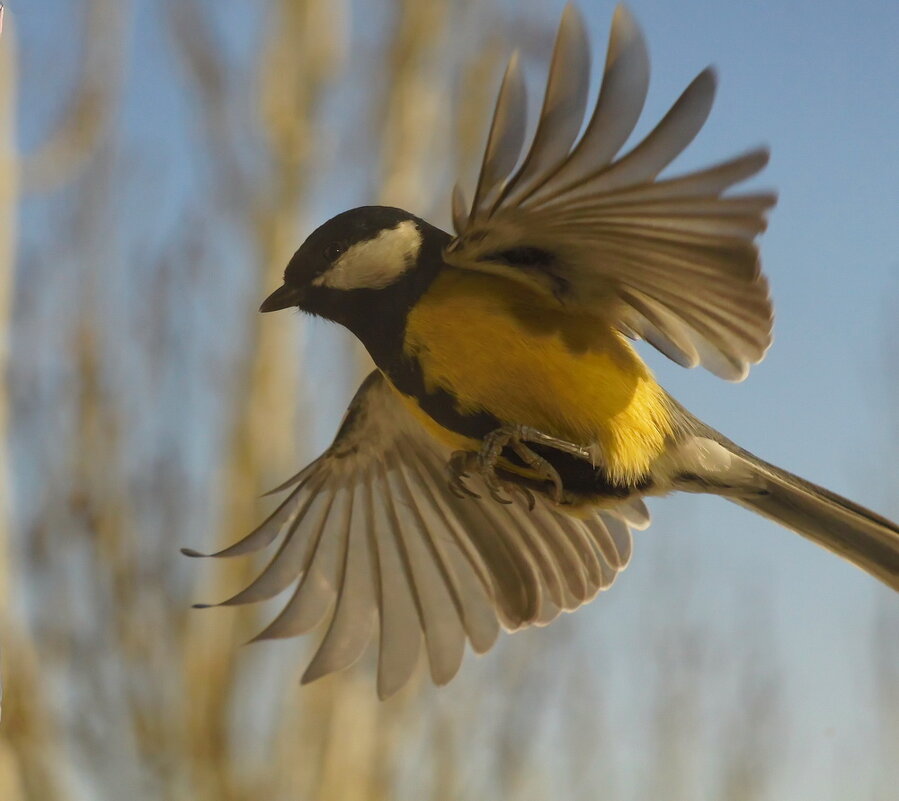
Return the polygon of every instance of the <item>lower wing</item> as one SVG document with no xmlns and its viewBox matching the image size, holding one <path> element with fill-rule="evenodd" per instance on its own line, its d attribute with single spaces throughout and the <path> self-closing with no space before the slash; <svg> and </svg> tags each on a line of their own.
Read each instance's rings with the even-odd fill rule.
<svg viewBox="0 0 899 801">
<path fill-rule="evenodd" d="M 283 611 L 256 639 L 298 636 L 327 620 L 327 631 L 303 677 L 304 683 L 347 667 L 361 656 L 378 628 L 379 633 L 378 694 L 385 699 L 411 677 L 423 640 L 434 682 L 448 683 L 460 666 L 466 638 L 477 653 L 490 649 L 501 625 L 509 630 L 550 621 L 562 611 L 574 610 L 608 587 L 630 559 L 632 544 L 630 529 L 648 526 L 646 507 L 639 500 L 579 518 L 565 514 L 547 498 L 538 496 L 533 511 L 522 498 L 507 504 L 456 498 L 449 489 L 447 467 L 450 451 L 427 433 L 383 376 L 376 370 L 361 385 L 329 450 L 277 490 L 292 490 L 274 513 L 244 539 L 213 556 L 240 556 L 282 541 L 271 561 L 251 585 L 220 605 L 244 604 L 271 598 L 299 580 Z M 486 497 L 486 489 L 473 476 L 472 487 Z"/>
</svg>

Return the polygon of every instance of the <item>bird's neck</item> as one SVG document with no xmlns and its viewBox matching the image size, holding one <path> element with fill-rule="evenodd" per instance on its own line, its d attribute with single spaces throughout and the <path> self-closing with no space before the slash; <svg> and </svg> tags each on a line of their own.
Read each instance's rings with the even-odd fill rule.
<svg viewBox="0 0 899 801">
<path fill-rule="evenodd" d="M 330 317 L 350 330 L 364 345 L 378 367 L 388 375 L 393 375 L 403 368 L 403 341 L 408 314 L 444 268 L 443 250 L 452 238 L 448 233 L 420 221 L 426 228 L 416 266 L 401 277 L 395 284 L 376 290 L 358 290 L 347 294 Z"/>
</svg>

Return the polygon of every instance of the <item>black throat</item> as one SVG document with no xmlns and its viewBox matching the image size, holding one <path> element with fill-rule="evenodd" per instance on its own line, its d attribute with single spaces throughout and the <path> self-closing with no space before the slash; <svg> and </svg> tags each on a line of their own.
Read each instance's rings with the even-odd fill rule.
<svg viewBox="0 0 899 801">
<path fill-rule="evenodd" d="M 402 351 L 408 312 L 419 300 L 445 265 L 442 252 L 452 238 L 449 234 L 419 219 L 418 224 L 422 234 L 422 243 L 414 266 L 393 284 L 376 290 L 358 289 L 347 292 L 319 312 L 349 329 L 363 344 L 378 367 L 392 379 L 397 379 L 409 369 Z"/>
</svg>

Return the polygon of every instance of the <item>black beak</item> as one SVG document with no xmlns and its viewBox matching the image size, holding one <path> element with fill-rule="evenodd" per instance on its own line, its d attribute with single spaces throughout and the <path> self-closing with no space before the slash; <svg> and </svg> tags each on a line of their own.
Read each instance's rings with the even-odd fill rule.
<svg viewBox="0 0 899 801">
<path fill-rule="evenodd" d="M 300 290 L 285 284 L 278 288 L 266 298 L 260 306 L 259 311 L 265 313 L 280 310 L 298 305 L 300 298 Z"/>
</svg>

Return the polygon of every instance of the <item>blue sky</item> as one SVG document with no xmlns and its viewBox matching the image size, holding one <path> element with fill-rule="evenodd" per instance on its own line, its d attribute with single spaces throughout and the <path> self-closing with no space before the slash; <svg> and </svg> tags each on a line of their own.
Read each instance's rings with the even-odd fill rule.
<svg viewBox="0 0 899 801">
<path fill-rule="evenodd" d="M 642 351 L 666 387 L 697 415 L 760 456 L 894 517 L 899 516 L 896 394 L 899 384 L 898 350 L 889 347 L 899 332 L 899 6 L 894 0 L 801 0 L 725 2 L 710 0 L 634 0 L 629 4 L 648 39 L 653 68 L 649 100 L 638 131 L 647 132 L 699 70 L 713 62 L 720 72 L 718 100 L 706 127 L 673 171 L 702 166 L 765 142 L 772 150 L 771 164 L 753 185 L 776 188 L 781 197 L 761 247 L 775 302 L 775 345 L 743 384 L 731 385 L 697 370 L 684 372 L 645 347 Z M 741 641 L 754 625 L 770 629 L 774 651 L 766 655 L 784 674 L 792 717 L 790 732 L 802 742 L 782 779 L 780 797 L 798 801 L 830 797 L 831 778 L 871 774 L 878 754 L 851 745 L 871 737 L 870 648 L 872 611 L 878 603 L 899 607 L 899 599 L 861 572 L 766 521 L 715 499 L 685 497 L 653 502 L 654 526 L 638 536 L 634 563 L 610 594 L 566 621 L 588 649 L 599 680 L 618 690 L 619 717 L 628 715 L 640 694 L 632 679 L 646 654 L 628 633 L 633 621 L 650 613 L 660 627 L 680 625 L 686 604 L 694 624 L 712 631 L 722 652 L 740 653 Z M 159 181 L 146 189 L 170 210 L 154 218 L 149 236 L 164 237 L 177 218 L 177 197 L 186 190 L 180 140 L 191 135 L 182 98 L 164 89 L 178 74 L 148 4 L 139 3 L 140 23 L 133 43 L 135 56 L 123 118 L 135 152 L 148 143 L 169 142 L 168 161 L 159 165 Z M 56 13 L 43 15 L 34 4 L 17 5 L 24 42 L 62 41 L 67 3 L 47 0 Z M 65 86 L 61 84 L 22 115 L 24 146 L 40 137 Z M 611 2 L 581 2 L 600 64 L 613 8 Z M 555 27 L 563 2 L 507 2 L 508 12 Z M 672 604 L 658 578 L 668 568 L 691 576 L 690 596 Z M 345 191 L 319 194 L 310 213 L 323 219 L 348 204 Z M 360 3 L 355 29 L 364 28 L 371 7 Z M 360 54 L 352 56 L 347 75 L 359 75 Z M 76 57 L 63 48 L 59 52 L 64 65 Z M 32 85 L 41 86 L 37 68 L 32 65 Z M 372 202 L 357 194 L 350 202 Z"/>
</svg>

